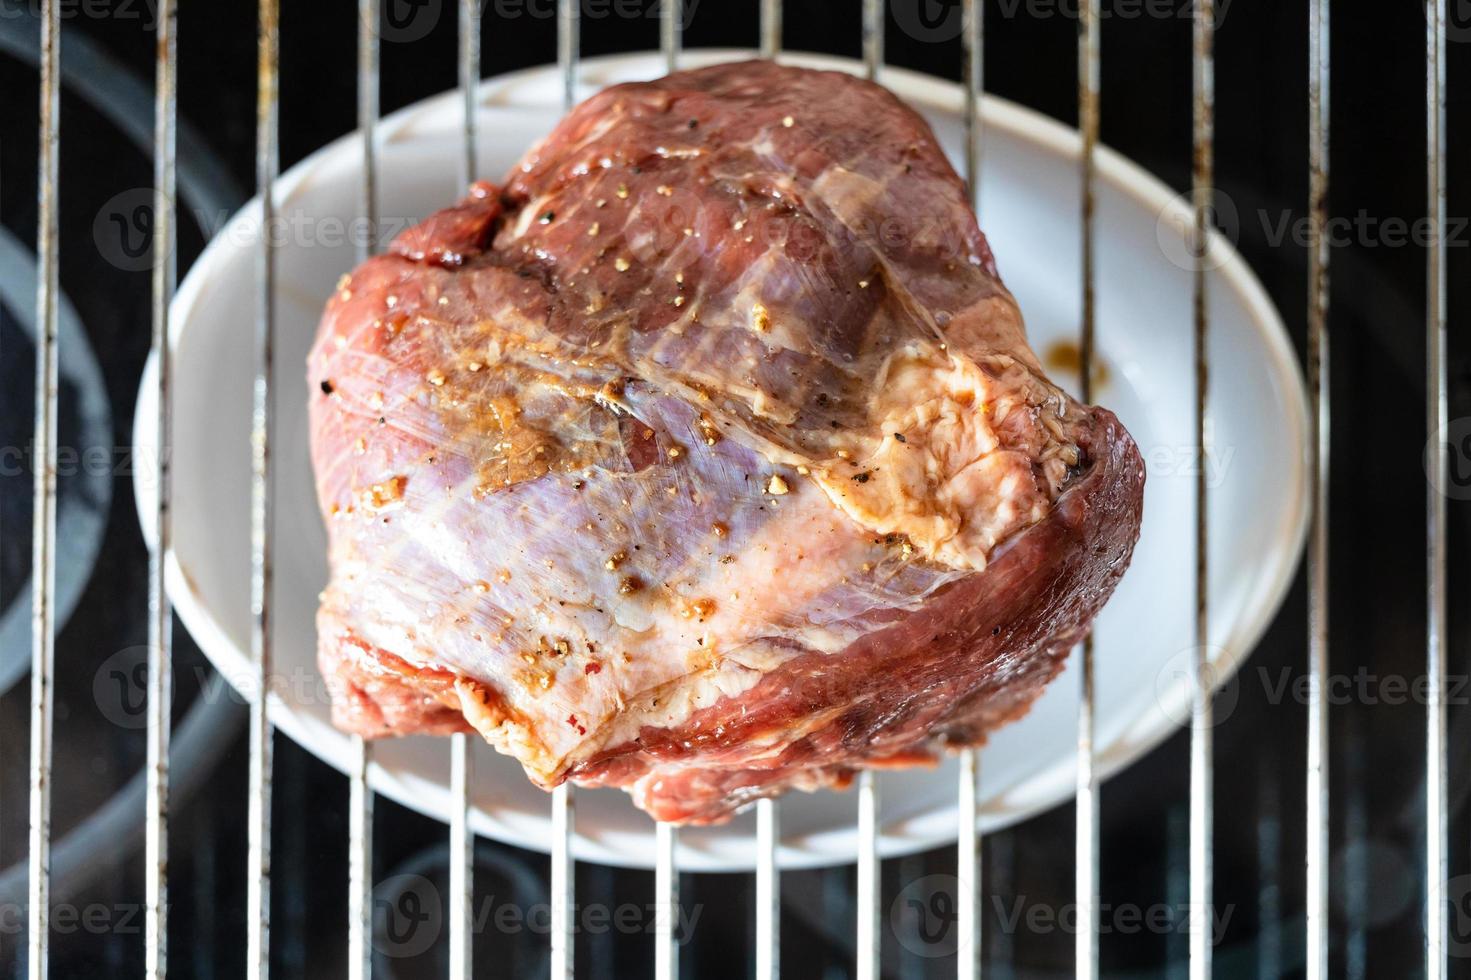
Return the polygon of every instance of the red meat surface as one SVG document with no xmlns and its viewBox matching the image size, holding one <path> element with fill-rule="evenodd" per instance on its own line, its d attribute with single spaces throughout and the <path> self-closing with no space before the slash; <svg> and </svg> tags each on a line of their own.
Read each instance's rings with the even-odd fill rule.
<svg viewBox="0 0 1471 980">
<path fill-rule="evenodd" d="M 1139 529 L 1144 473 L 1138 449 L 1111 412 L 1077 403 L 1045 378 L 958 178 L 923 120 L 881 87 L 844 75 L 750 61 L 609 88 L 575 109 L 499 186 L 483 183 L 344 278 L 328 304 L 310 360 L 312 459 L 330 539 L 331 580 L 318 613 L 319 664 L 331 683 L 337 724 L 368 736 L 473 730 L 519 761 L 537 784 L 619 785 L 657 819 L 708 824 L 761 795 L 846 784 L 858 769 L 926 763 L 1024 713 L 1086 631 L 1127 567 Z"/>
</svg>

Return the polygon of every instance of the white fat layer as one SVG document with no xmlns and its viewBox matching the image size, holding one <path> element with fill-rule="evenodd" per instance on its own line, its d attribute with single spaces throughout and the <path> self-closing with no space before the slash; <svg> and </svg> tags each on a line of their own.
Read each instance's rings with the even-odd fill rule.
<svg viewBox="0 0 1471 980">
<path fill-rule="evenodd" d="M 923 556 L 954 569 L 983 569 L 993 548 L 1006 536 L 1045 517 L 1056 489 L 1046 474 L 1039 482 L 1031 454 L 1006 448 L 998 431 L 1014 411 L 1029 414 L 1011 421 L 1042 442 L 1057 439 L 1045 422 L 1032 419 L 1032 413 L 1057 413 L 1057 406 L 1038 404 L 1035 392 L 1004 377 L 999 381 L 967 356 L 915 344 L 890 355 L 876 380 L 873 415 L 882 422 L 862 453 L 829 462 L 814 475 L 833 503 L 861 526 L 883 535 L 900 535 Z M 1055 474 L 1060 483 L 1066 465 Z"/>
</svg>

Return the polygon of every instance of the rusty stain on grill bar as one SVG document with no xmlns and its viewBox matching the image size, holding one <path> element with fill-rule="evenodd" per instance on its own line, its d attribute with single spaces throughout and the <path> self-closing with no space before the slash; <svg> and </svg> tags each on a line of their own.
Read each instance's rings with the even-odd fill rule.
<svg viewBox="0 0 1471 980">
<path fill-rule="evenodd" d="M 272 384 L 274 348 L 276 255 L 271 231 L 275 218 L 274 188 L 279 169 L 279 0 L 259 0 L 256 173 L 261 205 L 261 239 L 258 257 L 256 355 L 252 424 L 251 543 L 251 648 L 254 673 L 249 729 L 247 912 L 247 977 L 258 980 L 269 975 L 270 851 L 272 749 L 272 729 L 268 714 L 267 693 L 273 668 L 271 597 L 273 583 L 271 469 L 273 425 Z"/>
<path fill-rule="evenodd" d="M 41 37 L 40 135 L 38 169 L 36 397 L 34 443 L 41 451 L 41 465 L 35 466 L 33 498 L 32 647 L 30 721 L 27 944 L 29 977 L 35 980 L 46 976 L 49 951 L 50 865 L 50 832 L 53 718 L 52 686 L 55 639 L 55 584 L 58 373 L 58 207 L 60 0 L 47 0 L 42 8 Z"/>
<path fill-rule="evenodd" d="M 1308 378 L 1312 402 L 1311 423 L 1313 464 L 1310 475 L 1313 508 L 1307 557 L 1309 604 L 1306 793 L 1306 975 L 1309 980 L 1324 980 L 1328 975 L 1328 928 L 1327 905 L 1329 827 L 1327 705 L 1324 695 L 1328 668 L 1328 505 L 1330 401 L 1329 396 L 1328 245 L 1329 23 L 1328 0 L 1312 0 L 1309 12 L 1309 218 L 1311 230 L 1308 281 Z"/>
<path fill-rule="evenodd" d="M 1079 911 L 1074 947 L 1076 977 L 1086 980 L 1098 977 L 1099 792 L 1094 755 L 1095 695 L 1094 637 L 1090 631 L 1081 644 L 1079 666 L 1080 686 L 1077 718 L 1075 856 L 1075 900 Z M 1078 88 L 1079 124 L 1082 140 L 1081 173 L 1081 324 L 1078 357 L 1079 395 L 1084 404 L 1093 402 L 1096 314 L 1096 155 L 1100 124 L 1100 53 L 1098 0 L 1081 0 L 1078 57 Z"/>
<path fill-rule="evenodd" d="M 962 12 L 962 43 L 964 55 L 963 69 L 965 128 L 965 176 L 973 209 L 980 215 L 980 170 L 983 140 L 983 128 L 980 116 L 980 95 L 984 86 L 984 55 L 983 51 L 984 13 L 984 0 L 964 0 Z"/>
<path fill-rule="evenodd" d="M 177 9 L 175 0 L 161 0 L 157 14 L 154 153 L 154 181 L 151 301 L 151 355 L 154 361 L 157 414 L 154 432 L 155 456 L 152 473 L 157 494 L 154 516 L 155 539 L 149 554 L 148 675 L 147 698 L 147 767 L 145 815 L 145 976 L 162 979 L 167 973 L 167 862 L 169 771 L 169 751 L 171 731 L 171 608 L 165 584 L 165 560 L 171 545 L 171 480 L 169 468 L 172 408 L 171 359 L 168 342 L 169 311 L 176 284 L 176 258 L 174 253 L 176 188 L 177 54 Z"/>
<path fill-rule="evenodd" d="M 481 37 L 480 4 L 477 0 L 461 0 L 459 15 L 458 50 L 458 75 L 463 105 L 463 145 L 464 157 L 460 183 L 462 191 L 473 183 L 477 175 L 477 146 L 476 99 L 481 70 L 480 59 Z"/>
<path fill-rule="evenodd" d="M 1207 466 L 1200 466 L 1195 480 L 1195 644 L 1191 664 L 1192 711 L 1190 783 L 1190 907 L 1201 911 L 1210 908 L 1213 873 L 1211 855 L 1213 835 L 1212 707 L 1208 657 L 1209 636 Z M 1215 13 L 1214 0 L 1196 0 L 1193 21 L 1193 110 L 1194 298 L 1195 439 L 1202 460 L 1209 451 L 1207 421 L 1209 369 L 1206 258 L 1209 249 L 1210 211 L 1213 188 L 1213 143 L 1214 75 L 1212 51 Z M 1192 917 L 1189 948 L 1189 973 L 1191 980 L 1209 980 L 1212 970 L 1212 940 L 1202 915 Z"/>
</svg>

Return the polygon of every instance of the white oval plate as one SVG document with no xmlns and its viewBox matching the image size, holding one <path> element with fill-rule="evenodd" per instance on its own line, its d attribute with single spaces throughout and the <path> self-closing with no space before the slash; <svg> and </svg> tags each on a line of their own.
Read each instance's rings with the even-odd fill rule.
<svg viewBox="0 0 1471 980">
<path fill-rule="evenodd" d="M 1109 373 L 1096 398 L 1117 412 L 1140 444 L 1149 467 L 1143 530 L 1130 571 L 1097 623 L 1097 739 L 1099 771 L 1106 776 L 1139 757 L 1189 718 L 1187 675 L 1193 640 L 1193 484 L 1192 277 L 1185 267 L 1188 207 L 1164 185 L 1111 150 L 1098 155 L 1098 344 Z M 166 576 L 178 613 L 220 672 L 239 687 L 249 675 L 249 445 L 259 201 L 238 213 L 196 261 L 175 300 L 174 541 Z M 1249 653 L 1285 595 L 1301 548 L 1307 516 L 1307 413 L 1302 382 L 1281 322 L 1263 289 L 1228 243 L 1214 240 L 1209 283 L 1213 461 L 1210 492 L 1212 651 L 1216 679 L 1224 680 Z M 349 135 L 316 153 L 283 176 L 277 192 L 285 239 L 280 246 L 276 382 L 274 655 L 280 679 L 270 706 L 279 729 L 344 772 L 350 741 L 329 723 L 329 700 L 315 669 L 315 598 L 326 580 L 325 543 L 308 462 L 304 362 L 325 298 L 356 261 L 350 225 L 358 212 L 361 142 Z M 987 98 L 981 216 L 1006 281 L 1020 301 L 1036 351 L 1076 337 L 1080 320 L 1079 136 L 1058 123 L 1010 103 Z M 1074 793 L 1077 678 L 1072 662 L 1024 719 L 995 734 L 982 754 L 982 830 L 999 829 Z M 449 92 L 398 112 L 381 123 L 380 206 L 389 230 L 396 230 L 457 199 L 462 134 L 459 96 Z M 484 81 L 479 92 L 478 151 L 482 175 L 499 178 L 560 116 L 560 78 L 551 66 Z M 880 774 L 882 854 L 898 856 L 956 839 L 956 765 L 952 759 L 936 768 Z M 525 779 L 517 764 L 477 744 L 471 822 L 479 834 L 546 852 L 551 837 L 548 798 Z M 850 862 L 855 852 L 855 798 L 850 794 L 797 792 L 782 798 L 780 860 L 788 868 Z M 370 777 L 378 793 L 444 820 L 451 809 L 447 742 L 414 737 L 377 742 Z M 653 866 L 653 824 L 617 790 L 578 791 L 575 857 L 614 865 Z M 884 83 L 927 115 L 952 159 L 962 159 L 962 93 L 957 85 L 891 68 Z M 751 868 L 754 819 L 748 812 L 723 826 L 681 832 L 679 864 L 690 871 Z M 663 74 L 660 56 L 647 54 L 591 60 L 582 65 L 584 90 Z M 152 450 L 152 367 L 142 383 L 134 436 L 141 454 Z M 858 62 L 791 54 L 791 63 L 861 72 Z M 691 66 L 739 57 L 739 52 L 690 51 L 684 61 Z M 137 497 L 148 533 L 156 495 L 140 481 Z"/>
</svg>

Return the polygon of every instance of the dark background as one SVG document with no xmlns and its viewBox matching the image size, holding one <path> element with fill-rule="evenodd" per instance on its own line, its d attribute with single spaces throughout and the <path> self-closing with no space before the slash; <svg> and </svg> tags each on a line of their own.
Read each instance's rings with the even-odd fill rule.
<svg viewBox="0 0 1471 980">
<path fill-rule="evenodd" d="M 1412 679 L 1423 675 L 1425 631 L 1424 249 L 1364 233 L 1333 252 L 1332 672 Z M 103 371 L 111 437 L 124 451 L 148 339 L 149 275 L 118 268 L 117 247 L 92 231 L 119 193 L 151 184 L 150 152 L 126 131 L 152 132 L 153 14 L 146 0 L 68 5 L 62 55 L 61 282 Z M 1332 974 L 1353 977 L 1404 977 L 1422 974 L 1423 706 L 1355 696 L 1331 708 Z M 1305 709 L 1242 677 L 1237 708 L 1216 730 L 1215 904 L 1231 918 L 1216 957 L 1218 976 L 1301 976 Z M 1218 1 L 1216 181 L 1243 214 L 1238 244 L 1279 307 L 1300 353 L 1305 339 L 1306 255 L 1291 241 L 1273 246 L 1257 214 L 1303 218 L 1307 193 L 1307 2 Z M 55 839 L 96 813 L 143 765 L 135 686 L 110 704 L 92 685 L 103 666 L 136 666 L 145 640 L 146 562 L 123 450 L 108 495 L 64 479 L 63 497 L 106 522 L 80 605 L 63 625 L 57 651 Z M 1332 33 L 1332 213 L 1415 220 L 1425 213 L 1425 27 L 1419 3 L 1335 3 Z M 225 700 L 195 737 L 178 739 L 171 843 L 171 967 L 177 977 L 243 975 L 246 751 L 242 707 Z M 346 780 L 282 736 L 276 740 L 273 965 L 277 976 L 336 977 L 345 973 Z M 1104 4 L 1102 138 L 1181 191 L 1190 184 L 1190 29 L 1187 1 Z M 236 208 L 253 188 L 256 10 L 250 2 L 183 0 L 180 29 L 181 161 L 216 208 Z M 984 840 L 985 950 L 989 977 L 1061 976 L 1071 972 L 1072 936 L 1064 927 L 1005 922 L 1018 909 L 1064 913 L 1073 896 L 1073 806 L 1069 803 Z M 1186 901 L 1187 738 L 1182 732 L 1102 788 L 1102 901 L 1111 907 Z M 52 936 L 54 977 L 134 976 L 143 969 L 141 803 L 125 810 L 75 876 L 57 883 L 55 899 L 103 921 Z M 285 4 L 282 28 L 282 168 L 354 127 L 356 8 L 349 0 Z M 1076 23 L 1072 3 L 989 0 L 985 57 L 988 91 L 1075 123 Z M 35 240 L 37 3 L 0 2 L 0 231 L 29 251 Z M 0 973 L 23 976 L 25 809 L 28 684 L 23 676 L 0 695 Z M 788 977 L 841 977 L 851 972 L 853 869 L 783 875 L 782 965 Z M 399 15 L 382 48 L 385 113 L 455 85 L 455 16 L 451 0 L 384 0 Z M 749 875 L 685 875 L 682 901 L 701 916 L 682 957 L 687 977 L 747 976 L 753 968 L 753 882 Z M 22 326 L 33 286 L 22 263 L 0 269 L 12 290 L 0 304 L 0 446 L 24 446 L 30 438 L 33 348 Z M 895 0 L 886 30 L 890 63 L 959 78 L 959 0 Z M 489 2 L 483 25 L 486 75 L 555 60 L 552 0 Z M 375 837 L 376 874 L 442 876 L 446 828 L 380 798 Z M 1471 9 L 1451 0 L 1449 214 L 1471 215 L 1471 114 L 1467 96 Z M 1102 935 L 1102 969 L 1109 976 L 1184 976 L 1186 943 L 1178 916 L 1165 927 Z M 29 573 L 31 472 L 13 467 L 0 474 L 0 609 L 9 609 Z M 546 900 L 546 857 L 481 840 L 475 894 L 526 909 Z M 790 0 L 785 47 L 859 56 L 857 0 Z M 1468 674 L 1467 556 L 1471 450 L 1461 445 L 1451 511 L 1451 674 Z M 1451 419 L 1471 417 L 1467 332 L 1470 228 L 1451 226 Z M 477 976 L 534 976 L 545 972 L 545 937 L 532 929 L 498 930 L 492 920 L 475 944 Z M 576 942 L 581 975 L 640 976 L 652 969 L 652 935 L 584 932 Z M 1305 589 L 1300 578 L 1248 667 L 1301 676 L 1305 662 Z M 1452 869 L 1471 872 L 1466 798 L 1471 718 L 1459 683 L 1451 710 Z M 702 0 L 685 35 L 688 47 L 756 45 L 756 0 Z M 657 6 L 650 0 L 620 6 L 641 16 L 584 18 L 584 55 L 657 47 Z M 953 975 L 954 957 L 933 957 L 913 915 L 895 932 L 884 916 L 885 974 L 903 978 Z M 608 906 L 652 901 L 652 875 L 579 865 L 577 901 Z M 884 909 L 910 881 L 954 872 L 953 848 L 884 863 Z M 182 627 L 176 631 L 177 724 L 212 671 Z M 1471 875 L 1452 879 L 1453 975 L 1471 977 Z M 443 976 L 443 942 L 414 957 L 377 959 L 376 976 Z M 62 444 L 84 428 L 72 387 L 62 390 Z M 181 277 L 203 244 L 198 227 L 181 227 Z"/>
</svg>

